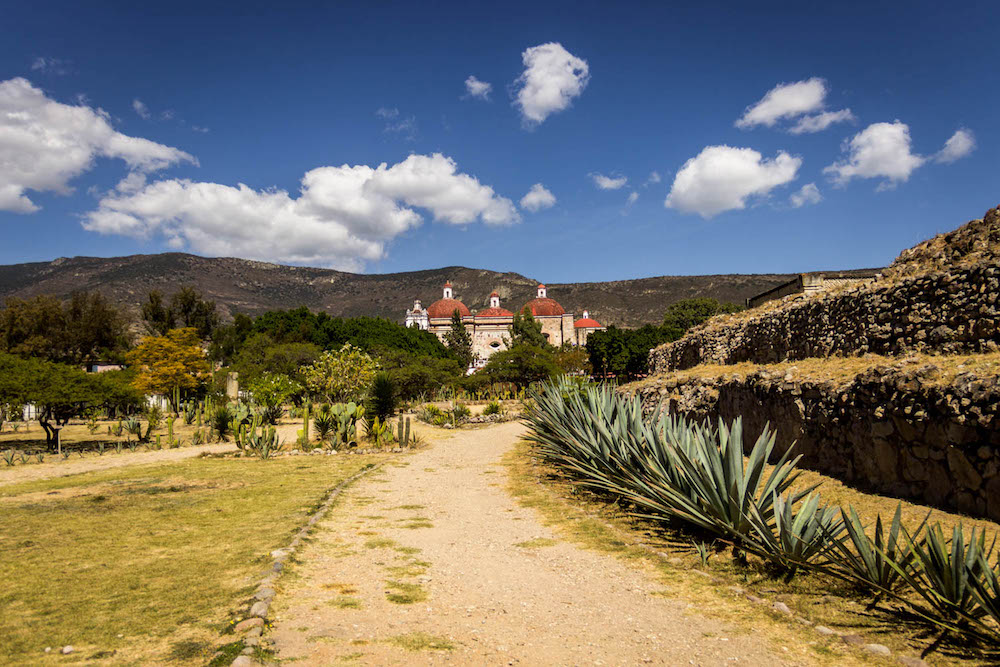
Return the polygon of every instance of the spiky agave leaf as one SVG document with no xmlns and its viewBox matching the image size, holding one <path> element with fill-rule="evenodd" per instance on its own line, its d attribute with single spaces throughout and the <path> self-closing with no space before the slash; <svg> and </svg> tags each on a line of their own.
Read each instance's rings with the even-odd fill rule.
<svg viewBox="0 0 1000 667">
<path fill-rule="evenodd" d="M 748 544 L 749 548 L 779 567 L 791 577 L 801 567 L 809 565 L 813 560 L 824 555 L 830 547 L 830 540 L 836 540 L 844 529 L 844 523 L 837 508 L 819 505 L 820 495 L 811 493 L 801 499 L 796 510 L 796 502 L 775 493 L 772 500 L 773 512 L 773 525 L 762 517 L 755 506 L 750 506 L 755 539 Z"/>
<path fill-rule="evenodd" d="M 884 595 L 893 591 L 900 583 L 900 571 L 909 571 L 912 566 L 914 555 L 902 538 L 901 503 L 898 503 L 887 533 L 880 515 L 876 517 L 874 534 L 870 536 L 853 506 L 841 510 L 846 536 L 829 536 L 830 547 L 824 572 L 859 585 L 874 592 L 872 607 Z M 929 510 L 922 522 L 911 534 L 914 539 L 918 540 L 931 514 Z"/>
<path fill-rule="evenodd" d="M 976 581 L 985 576 L 982 567 L 992 553 L 997 538 L 987 548 L 985 532 L 973 528 L 967 542 L 961 522 L 953 528 L 951 539 L 946 538 L 940 525 L 936 523 L 926 529 L 923 539 L 917 540 L 903 527 L 903 532 L 913 556 L 912 567 L 905 569 L 891 561 L 887 561 L 897 572 L 901 578 L 926 604 L 911 602 L 910 606 L 926 618 L 943 627 L 954 629 L 969 622 L 978 623 L 985 612 L 975 599 Z"/>
</svg>

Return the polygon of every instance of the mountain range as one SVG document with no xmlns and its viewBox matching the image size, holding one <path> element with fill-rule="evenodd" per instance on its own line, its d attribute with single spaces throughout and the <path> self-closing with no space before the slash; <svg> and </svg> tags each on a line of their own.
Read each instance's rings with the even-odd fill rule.
<svg viewBox="0 0 1000 667">
<path fill-rule="evenodd" d="M 269 310 L 304 307 L 338 316 L 378 316 L 401 322 L 416 298 L 426 306 L 441 297 L 443 283 L 450 279 L 457 297 L 474 312 L 487 306 L 491 291 L 498 291 L 504 307 L 513 311 L 535 296 L 537 280 L 518 274 L 455 266 L 421 271 L 380 274 L 358 274 L 328 269 L 290 266 L 233 258 L 206 258 L 180 252 L 107 258 L 87 257 L 60 258 L 53 261 L 0 266 L 0 303 L 11 297 L 30 297 L 44 293 L 64 298 L 77 290 L 98 291 L 135 314 L 151 289 L 169 294 L 184 286 L 194 286 L 207 298 L 214 300 L 225 320 L 240 311 L 253 316 Z M 679 300 L 697 297 L 712 297 L 724 302 L 743 303 L 747 297 L 771 289 L 791 278 L 791 274 L 665 276 L 605 282 L 548 284 L 548 295 L 578 317 L 585 308 L 601 323 L 629 327 L 661 322 L 666 307 Z"/>
</svg>

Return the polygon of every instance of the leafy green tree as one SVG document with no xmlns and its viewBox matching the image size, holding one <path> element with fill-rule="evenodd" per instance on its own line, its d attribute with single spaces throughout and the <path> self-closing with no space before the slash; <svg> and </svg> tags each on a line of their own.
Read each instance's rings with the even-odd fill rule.
<svg viewBox="0 0 1000 667">
<path fill-rule="evenodd" d="M 404 400 L 411 400 L 423 395 L 431 395 L 443 386 L 450 386 L 463 377 L 467 367 L 463 367 L 456 359 L 414 355 L 402 350 L 391 348 L 380 348 L 375 351 L 381 367 L 389 374 L 397 389 L 399 397 Z"/>
<path fill-rule="evenodd" d="M 230 365 L 253 330 L 253 319 L 244 313 L 237 313 L 232 323 L 219 326 L 213 331 L 209 354 L 210 358 L 224 366 Z"/>
<path fill-rule="evenodd" d="M 466 327 L 457 308 L 452 315 L 450 330 L 445 335 L 444 343 L 454 356 L 466 369 L 473 363 L 475 356 L 473 351 L 472 338 Z"/>
<path fill-rule="evenodd" d="M 219 325 L 219 320 L 215 302 L 204 299 L 200 293 L 192 287 L 182 287 L 179 291 L 173 294 L 168 306 L 161 291 L 155 289 L 149 292 L 147 299 L 141 310 L 142 317 L 151 332 L 163 336 L 173 328 L 194 328 L 202 340 L 208 340 Z"/>
<path fill-rule="evenodd" d="M 134 385 L 140 392 L 174 397 L 176 392 L 184 392 L 194 390 L 208 379 L 210 368 L 204 351 L 201 346 L 197 330 L 193 328 L 169 330 L 166 335 L 145 337 L 127 356 L 129 362 L 136 370 Z M 173 409 L 177 410 L 180 406 L 175 405 Z"/>
<path fill-rule="evenodd" d="M 268 334 L 256 333 L 249 336 L 232 362 L 232 369 L 238 372 L 242 384 L 247 385 L 252 384 L 265 373 L 284 375 L 299 383 L 304 385 L 305 379 L 301 372 L 301 368 L 312 364 L 320 357 L 321 351 L 319 347 L 311 343 L 285 343 L 277 344 Z"/>
<path fill-rule="evenodd" d="M 0 311 L 0 351 L 24 357 L 39 357 L 47 360 L 78 365 L 98 361 L 120 361 L 128 345 L 127 324 L 122 312 L 99 293 L 76 292 L 65 303 L 52 296 L 39 296 L 29 300 L 11 298 L 6 301 L 6 307 Z"/>
<path fill-rule="evenodd" d="M 245 385 L 256 403 L 271 408 L 282 406 L 290 400 L 292 396 L 301 393 L 303 389 L 302 385 L 285 375 L 265 371 L 260 377 Z"/>
<path fill-rule="evenodd" d="M 716 315 L 739 312 L 744 307 L 730 303 L 721 303 L 713 298 L 694 298 L 679 301 L 668 307 L 664 317 L 663 326 L 664 342 L 669 342 L 681 338 L 687 330 L 703 322 Z"/>
<path fill-rule="evenodd" d="M 98 374 L 88 374 L 75 367 L 50 362 L 37 358 L 23 359 L 7 354 L 0 354 L 0 404 L 12 405 L 34 404 L 37 411 L 38 420 L 46 435 L 46 442 L 49 450 L 61 450 L 60 432 L 70 419 L 84 414 L 88 409 L 104 404 L 107 398 L 107 386 Z"/>
<path fill-rule="evenodd" d="M 316 362 L 302 369 L 306 381 L 306 385 L 311 391 L 324 397 L 331 403 L 354 401 L 359 402 L 365 399 L 370 388 L 375 374 L 379 369 L 379 363 L 369 355 L 358 348 L 347 343 L 337 351 L 329 351 L 322 353 Z"/>
<path fill-rule="evenodd" d="M 542 332 L 542 328 L 541 323 L 536 320 L 530 311 L 526 307 L 523 312 L 514 314 L 511 327 L 512 347 L 518 345 L 525 345 L 539 347 L 544 349 L 550 346 Z"/>
<path fill-rule="evenodd" d="M 523 387 L 535 382 L 546 380 L 562 373 L 554 354 L 551 350 L 529 345 L 516 345 L 511 348 L 492 355 L 486 365 L 475 374 L 490 383 L 507 382 Z"/>
</svg>

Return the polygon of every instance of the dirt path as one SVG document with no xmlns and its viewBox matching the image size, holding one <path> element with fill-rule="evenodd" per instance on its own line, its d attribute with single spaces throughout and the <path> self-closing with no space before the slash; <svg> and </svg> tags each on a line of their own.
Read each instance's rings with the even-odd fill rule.
<svg viewBox="0 0 1000 667">
<path fill-rule="evenodd" d="M 275 601 L 272 632 L 279 658 L 317 666 L 345 661 L 363 664 L 590 665 L 679 664 L 712 665 L 791 665 L 771 652 L 758 637 L 738 632 L 686 609 L 686 604 L 650 594 L 663 586 L 618 560 L 562 542 L 539 522 L 534 510 L 522 508 L 505 492 L 505 471 L 499 460 L 524 431 L 522 425 L 510 423 L 479 430 L 458 432 L 358 483 L 320 528 L 315 541 L 304 548 L 293 572 L 283 580 Z"/>
</svg>

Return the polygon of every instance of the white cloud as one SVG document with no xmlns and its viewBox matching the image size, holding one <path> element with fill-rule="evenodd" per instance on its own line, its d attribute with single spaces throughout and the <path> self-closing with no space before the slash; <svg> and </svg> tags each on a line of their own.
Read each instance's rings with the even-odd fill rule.
<svg viewBox="0 0 1000 667">
<path fill-rule="evenodd" d="M 68 61 L 50 57 L 40 56 L 32 60 L 31 70 L 44 73 L 60 75 L 64 75 L 69 73 Z"/>
<path fill-rule="evenodd" d="M 413 115 L 407 116 L 403 116 L 398 109 L 381 107 L 374 112 L 376 116 L 386 121 L 383 132 L 397 134 L 408 141 L 415 140 L 418 128 L 416 119 Z"/>
<path fill-rule="evenodd" d="M 468 97 L 476 98 L 484 100 L 489 100 L 489 96 L 492 90 L 492 84 L 480 80 L 472 74 L 465 81 L 465 85 Z"/>
<path fill-rule="evenodd" d="M 738 148 L 721 145 L 706 147 L 695 157 L 688 160 L 677 173 L 668 196 L 665 201 L 665 206 L 689 213 L 696 213 L 707 219 L 725 211 L 745 208 L 747 199 L 754 196 L 765 196 L 774 188 L 794 181 L 802 160 L 781 150 L 774 159 L 763 159 L 760 153 L 749 148 Z"/>
<path fill-rule="evenodd" d="M 661 182 L 662 178 L 659 172 L 654 170 L 650 174 L 646 180 L 643 185 L 644 187 L 648 186 L 652 184 L 657 184 Z"/>
<path fill-rule="evenodd" d="M 532 186 L 528 192 L 520 201 L 521 208 L 532 212 L 536 212 L 542 209 L 550 208 L 556 204 L 556 197 L 541 183 L 537 183 Z"/>
<path fill-rule="evenodd" d="M 522 115 L 523 122 L 529 126 L 541 124 L 550 114 L 564 110 L 569 107 L 573 99 L 580 95 L 589 81 L 589 67 L 586 61 L 571 54 L 560 43 L 548 43 L 526 49 L 521 56 L 526 69 L 514 84 L 519 87 L 516 98 L 516 104 Z"/>
<path fill-rule="evenodd" d="M 847 158 L 825 168 L 824 173 L 829 174 L 834 183 L 841 186 L 845 185 L 853 178 L 885 178 L 879 189 L 894 188 L 898 183 L 907 181 L 911 173 L 926 162 L 926 158 L 912 153 L 909 129 L 907 125 L 897 120 L 892 123 L 883 122 L 871 124 L 844 144 L 842 150 L 848 153 Z"/>
<path fill-rule="evenodd" d="M 820 132 L 835 123 L 853 120 L 854 116 L 849 109 L 837 111 L 824 111 L 826 97 L 828 90 L 825 81 L 817 76 L 807 80 L 791 83 L 780 84 L 773 88 L 757 103 L 746 108 L 744 115 L 735 122 L 736 127 L 747 129 L 761 125 L 772 127 L 782 120 L 789 120 L 799 117 L 798 123 L 788 130 L 793 134 Z"/>
<path fill-rule="evenodd" d="M 597 187 L 603 190 L 616 190 L 625 186 L 627 182 L 627 177 L 610 177 L 598 173 L 594 173 L 589 175 Z"/>
<path fill-rule="evenodd" d="M 945 144 L 943 148 L 934 156 L 935 161 L 942 163 L 950 163 L 967 156 L 976 148 L 975 135 L 969 130 L 965 128 L 961 128 L 952 135 Z"/>
<path fill-rule="evenodd" d="M 856 119 L 850 109 L 844 109 L 837 111 L 827 111 L 807 116 L 803 116 L 795 125 L 788 130 L 792 134 L 814 133 L 822 131 L 826 129 L 831 125 L 835 123 L 853 121 Z"/>
<path fill-rule="evenodd" d="M 634 191 L 629 194 L 629 195 L 626 201 L 626 206 L 631 206 L 638 200 L 640 196 L 638 192 Z"/>
<path fill-rule="evenodd" d="M 136 188 L 136 182 L 123 185 L 100 200 L 98 208 L 85 216 L 84 227 L 91 231 L 145 238 L 161 235 L 172 248 L 190 248 L 205 255 L 229 255 L 249 258 L 359 269 L 367 262 L 384 257 L 387 242 L 422 222 L 422 216 L 414 208 L 427 209 L 436 220 L 452 224 L 485 223 L 494 225 L 515 223 L 519 218 L 513 203 L 468 174 L 458 173 L 454 161 L 440 154 L 414 155 L 390 167 L 384 163 L 375 168 L 364 165 L 316 168 L 304 174 L 298 197 L 277 189 L 258 191 L 241 184 L 234 186 L 169 178 Z"/>
<path fill-rule="evenodd" d="M 201 133 L 206 133 L 210 132 L 210 129 L 208 128 L 196 125 L 192 125 L 191 127 L 192 131 L 198 132 Z"/>
<path fill-rule="evenodd" d="M 197 163 L 196 159 L 186 152 L 141 138 L 127 136 L 114 130 L 106 112 L 83 105 L 72 106 L 54 101 L 25 79 L 16 78 L 0 82 L 0 210 L 29 213 L 39 209 L 25 194 L 27 190 L 69 193 L 71 180 L 92 168 L 96 159 L 102 157 L 122 159 L 132 171 L 150 172 L 181 162 Z"/>
<path fill-rule="evenodd" d="M 137 98 L 132 101 L 132 106 L 134 110 L 140 117 L 144 119 L 148 119 L 151 117 L 151 113 L 148 108 L 147 105 Z"/>
<path fill-rule="evenodd" d="M 818 188 L 813 182 L 805 185 L 798 191 L 789 196 L 789 201 L 792 207 L 799 208 L 809 204 L 818 204 L 823 198 Z"/>
</svg>

